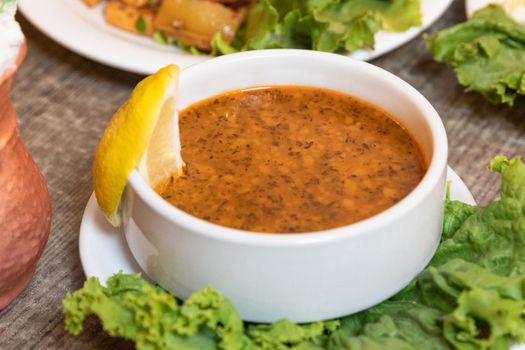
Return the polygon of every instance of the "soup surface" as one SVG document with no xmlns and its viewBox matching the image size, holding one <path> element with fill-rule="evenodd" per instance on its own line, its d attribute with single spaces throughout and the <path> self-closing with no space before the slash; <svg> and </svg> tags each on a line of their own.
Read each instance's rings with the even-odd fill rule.
<svg viewBox="0 0 525 350">
<path fill-rule="evenodd" d="M 180 125 L 182 154 L 186 167 L 183 175 L 169 177 L 155 189 L 162 197 L 185 212 L 220 225 L 257 232 L 290 233 L 317 231 L 347 225 L 371 216 L 388 208 L 406 196 L 421 180 L 426 169 L 418 145 L 406 131 L 385 112 L 375 106 L 356 98 L 336 91 L 300 86 L 281 86 L 232 91 L 196 103 L 180 112 Z"/>
</svg>

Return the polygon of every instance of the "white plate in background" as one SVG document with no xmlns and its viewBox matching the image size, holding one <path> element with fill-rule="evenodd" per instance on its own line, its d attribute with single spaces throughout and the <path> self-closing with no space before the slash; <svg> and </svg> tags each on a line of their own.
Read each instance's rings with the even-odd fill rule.
<svg viewBox="0 0 525 350">
<path fill-rule="evenodd" d="M 91 9 L 80 0 L 19 0 L 19 8 L 23 15 L 36 27 L 58 43 L 79 54 L 104 64 L 117 68 L 141 74 L 151 74 L 167 64 L 175 63 L 183 68 L 192 64 L 207 60 L 210 56 L 195 56 L 181 51 L 175 47 L 159 45 L 150 38 L 128 33 L 108 25 L 105 21 L 102 14 L 103 4 Z M 348 56 L 362 60 L 370 60 L 391 51 L 408 42 L 437 20 L 451 4 L 453 0 L 422 0 L 423 24 L 422 28 L 414 28 L 402 33 L 393 33 L 379 32 L 376 36 L 376 48 L 372 51 L 357 51 Z"/>
</svg>

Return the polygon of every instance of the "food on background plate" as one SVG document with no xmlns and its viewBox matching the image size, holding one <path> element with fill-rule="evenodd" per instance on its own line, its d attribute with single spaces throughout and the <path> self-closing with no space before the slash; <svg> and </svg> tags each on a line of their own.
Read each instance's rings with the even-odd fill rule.
<svg viewBox="0 0 525 350">
<path fill-rule="evenodd" d="M 89 278 L 82 289 L 66 296 L 64 306 L 66 329 L 73 334 L 79 334 L 82 330 L 84 319 L 91 315 L 97 315 L 108 334 L 135 341 L 137 349 L 304 349 L 444 349 L 509 349 L 513 343 L 525 343 L 525 237 L 522 232 L 525 219 L 525 166 L 519 157 L 510 160 L 500 155 L 492 160 L 490 169 L 502 175 L 501 197 L 485 207 L 472 206 L 456 201 L 446 200 L 442 240 L 436 254 L 428 266 L 409 286 L 392 298 L 363 312 L 336 320 L 300 325 L 284 320 L 271 324 L 243 324 L 233 306 L 215 290 L 208 288 L 196 293 L 183 303 L 159 287 L 150 284 L 136 275 L 116 274 L 107 281 L 107 287 L 102 287 L 97 278 Z M 316 307 L 314 299 L 310 307 Z"/>
<path fill-rule="evenodd" d="M 517 96 L 525 94 L 524 65 L 525 67 L 525 27 L 514 21 L 499 5 L 489 5 L 475 13 L 470 20 L 439 32 L 431 36 L 425 37 L 426 44 L 431 53 L 438 62 L 446 63 L 453 68 L 457 76 L 459 83 L 465 87 L 467 91 L 474 91 L 481 94 L 492 103 L 502 103 L 512 106 Z"/>
<path fill-rule="evenodd" d="M 403 127 L 391 116 L 376 106 L 338 91 L 304 86 L 278 86 L 253 88 L 228 92 L 205 99 L 187 107 L 179 113 L 181 153 L 186 166 L 182 175 L 174 174 L 155 186 L 158 193 L 170 203 L 194 216 L 224 226 L 256 232 L 289 233 L 319 231 L 342 226 L 367 218 L 388 208 L 402 199 L 417 186 L 427 169 L 417 144 Z"/>
<path fill-rule="evenodd" d="M 168 44 L 176 43 L 180 47 L 196 54 L 203 52 L 215 55 L 255 49 L 284 48 L 298 48 L 334 52 L 350 52 L 359 49 L 374 49 L 374 34 L 380 30 L 391 32 L 403 32 L 412 27 L 421 25 L 421 9 L 420 0 L 340 0 L 336 1 L 326 0 L 317 1 L 299 0 L 172 0 L 82 0 L 90 7 L 104 2 L 104 13 L 107 23 L 136 34 L 151 36 L 159 43 Z"/>
<path fill-rule="evenodd" d="M 193 0 L 163 0 L 156 16 L 154 25 L 165 37 L 174 39 L 181 44 L 191 46 L 208 52 L 212 49 L 211 44 L 213 38 L 217 33 L 225 43 L 231 43 L 239 27 L 245 16 L 247 1 L 226 1 L 224 4 L 219 1 Z"/>
</svg>

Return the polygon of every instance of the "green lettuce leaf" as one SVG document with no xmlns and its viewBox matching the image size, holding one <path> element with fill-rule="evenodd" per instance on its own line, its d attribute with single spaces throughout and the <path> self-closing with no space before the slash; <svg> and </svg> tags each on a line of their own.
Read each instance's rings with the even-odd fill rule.
<svg viewBox="0 0 525 350">
<path fill-rule="evenodd" d="M 471 205 L 458 201 L 452 201 L 447 198 L 445 209 L 443 225 L 442 240 L 450 238 L 454 235 L 461 226 L 466 219 L 472 215 L 477 211 L 478 207 Z"/>
<path fill-rule="evenodd" d="M 445 235 L 446 239 L 441 243 L 431 263 L 433 265 L 439 265 L 453 258 L 459 258 L 479 265 L 497 274 L 511 276 L 525 274 L 525 167 L 519 157 L 509 160 L 501 156 L 493 159 L 489 167 L 493 171 L 500 173 L 502 177 L 501 198 L 495 201 L 485 208 L 480 208 L 473 214 L 467 217 L 458 229 L 452 234 Z"/>
<path fill-rule="evenodd" d="M 73 334 L 78 334 L 82 329 L 82 323 L 87 316 L 94 314 L 98 316 L 108 334 L 135 341 L 137 349 L 245 349 L 244 344 L 248 341 L 243 331 L 243 324 L 232 305 L 217 292 L 209 288 L 200 291 L 189 298 L 183 305 L 179 305 L 175 297 L 142 279 L 139 275 L 126 275 L 118 273 L 107 280 L 107 287 L 103 287 L 96 278 L 89 278 L 82 289 L 72 294 L 68 294 L 64 301 L 65 320 L 66 329 Z"/>
<path fill-rule="evenodd" d="M 210 288 L 197 292 L 183 303 L 157 286 L 153 286 L 136 275 L 116 274 L 107 281 L 107 287 L 103 287 L 96 278 L 89 278 L 82 289 L 67 295 L 63 303 L 66 329 L 73 334 L 80 334 L 85 317 L 96 314 L 109 334 L 134 341 L 138 350 L 174 349 L 281 350 L 336 350 L 415 349 L 447 350 L 508 349 L 514 343 L 525 342 L 525 166 L 519 157 L 510 160 L 501 156 L 493 159 L 488 168 L 502 175 L 501 197 L 486 207 L 476 207 L 446 199 L 446 204 L 442 241 L 435 256 L 426 269 L 405 289 L 389 300 L 362 312 L 338 320 L 300 325 L 284 320 L 268 325 L 244 324 L 231 304 L 217 292 Z"/>
<path fill-rule="evenodd" d="M 386 31 L 399 32 L 405 31 L 411 27 L 421 25 L 421 19 L 420 0 L 258 0 L 249 9 L 243 25 L 239 30 L 232 44 L 226 46 L 214 39 L 212 43 L 212 54 L 225 54 L 237 51 L 260 49 L 283 48 L 312 49 L 330 52 L 346 51 L 350 52 L 360 49 L 373 49 L 375 42 L 374 37 L 376 32 L 381 29 Z"/>
<path fill-rule="evenodd" d="M 506 344 L 500 349 L 508 349 L 511 340 L 515 342 L 525 342 L 525 304 L 523 293 L 525 275 L 513 277 L 502 276 L 495 274 L 480 266 L 460 259 L 454 259 L 438 267 L 429 267 L 420 277 L 418 282 L 422 303 L 433 307 L 444 313 L 441 317 L 443 335 L 452 347 L 456 349 L 485 349 L 498 348 L 495 344 Z"/>
<path fill-rule="evenodd" d="M 437 61 L 446 63 L 453 68 L 457 76 L 459 83 L 465 87 L 467 91 L 474 91 L 480 93 L 489 101 L 495 103 L 504 103 L 512 106 L 517 96 L 525 94 L 525 81 L 524 77 L 525 65 L 525 28 L 510 18 L 499 5 L 490 5 L 475 13 L 471 20 L 444 30 L 432 36 L 425 36 L 426 44 L 431 53 Z"/>
</svg>

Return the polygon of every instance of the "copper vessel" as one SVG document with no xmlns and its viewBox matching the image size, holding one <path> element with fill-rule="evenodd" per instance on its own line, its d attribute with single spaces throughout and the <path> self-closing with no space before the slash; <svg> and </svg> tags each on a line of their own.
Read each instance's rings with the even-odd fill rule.
<svg viewBox="0 0 525 350">
<path fill-rule="evenodd" d="M 44 179 L 32 158 L 21 141 L 16 122 L 16 114 L 11 101 L 13 78 L 26 53 L 26 46 L 24 42 L 19 52 L 15 67 L 6 71 L 0 78 L 0 310 L 7 306 L 30 282 L 49 235 L 51 210 L 49 196 Z"/>
</svg>

